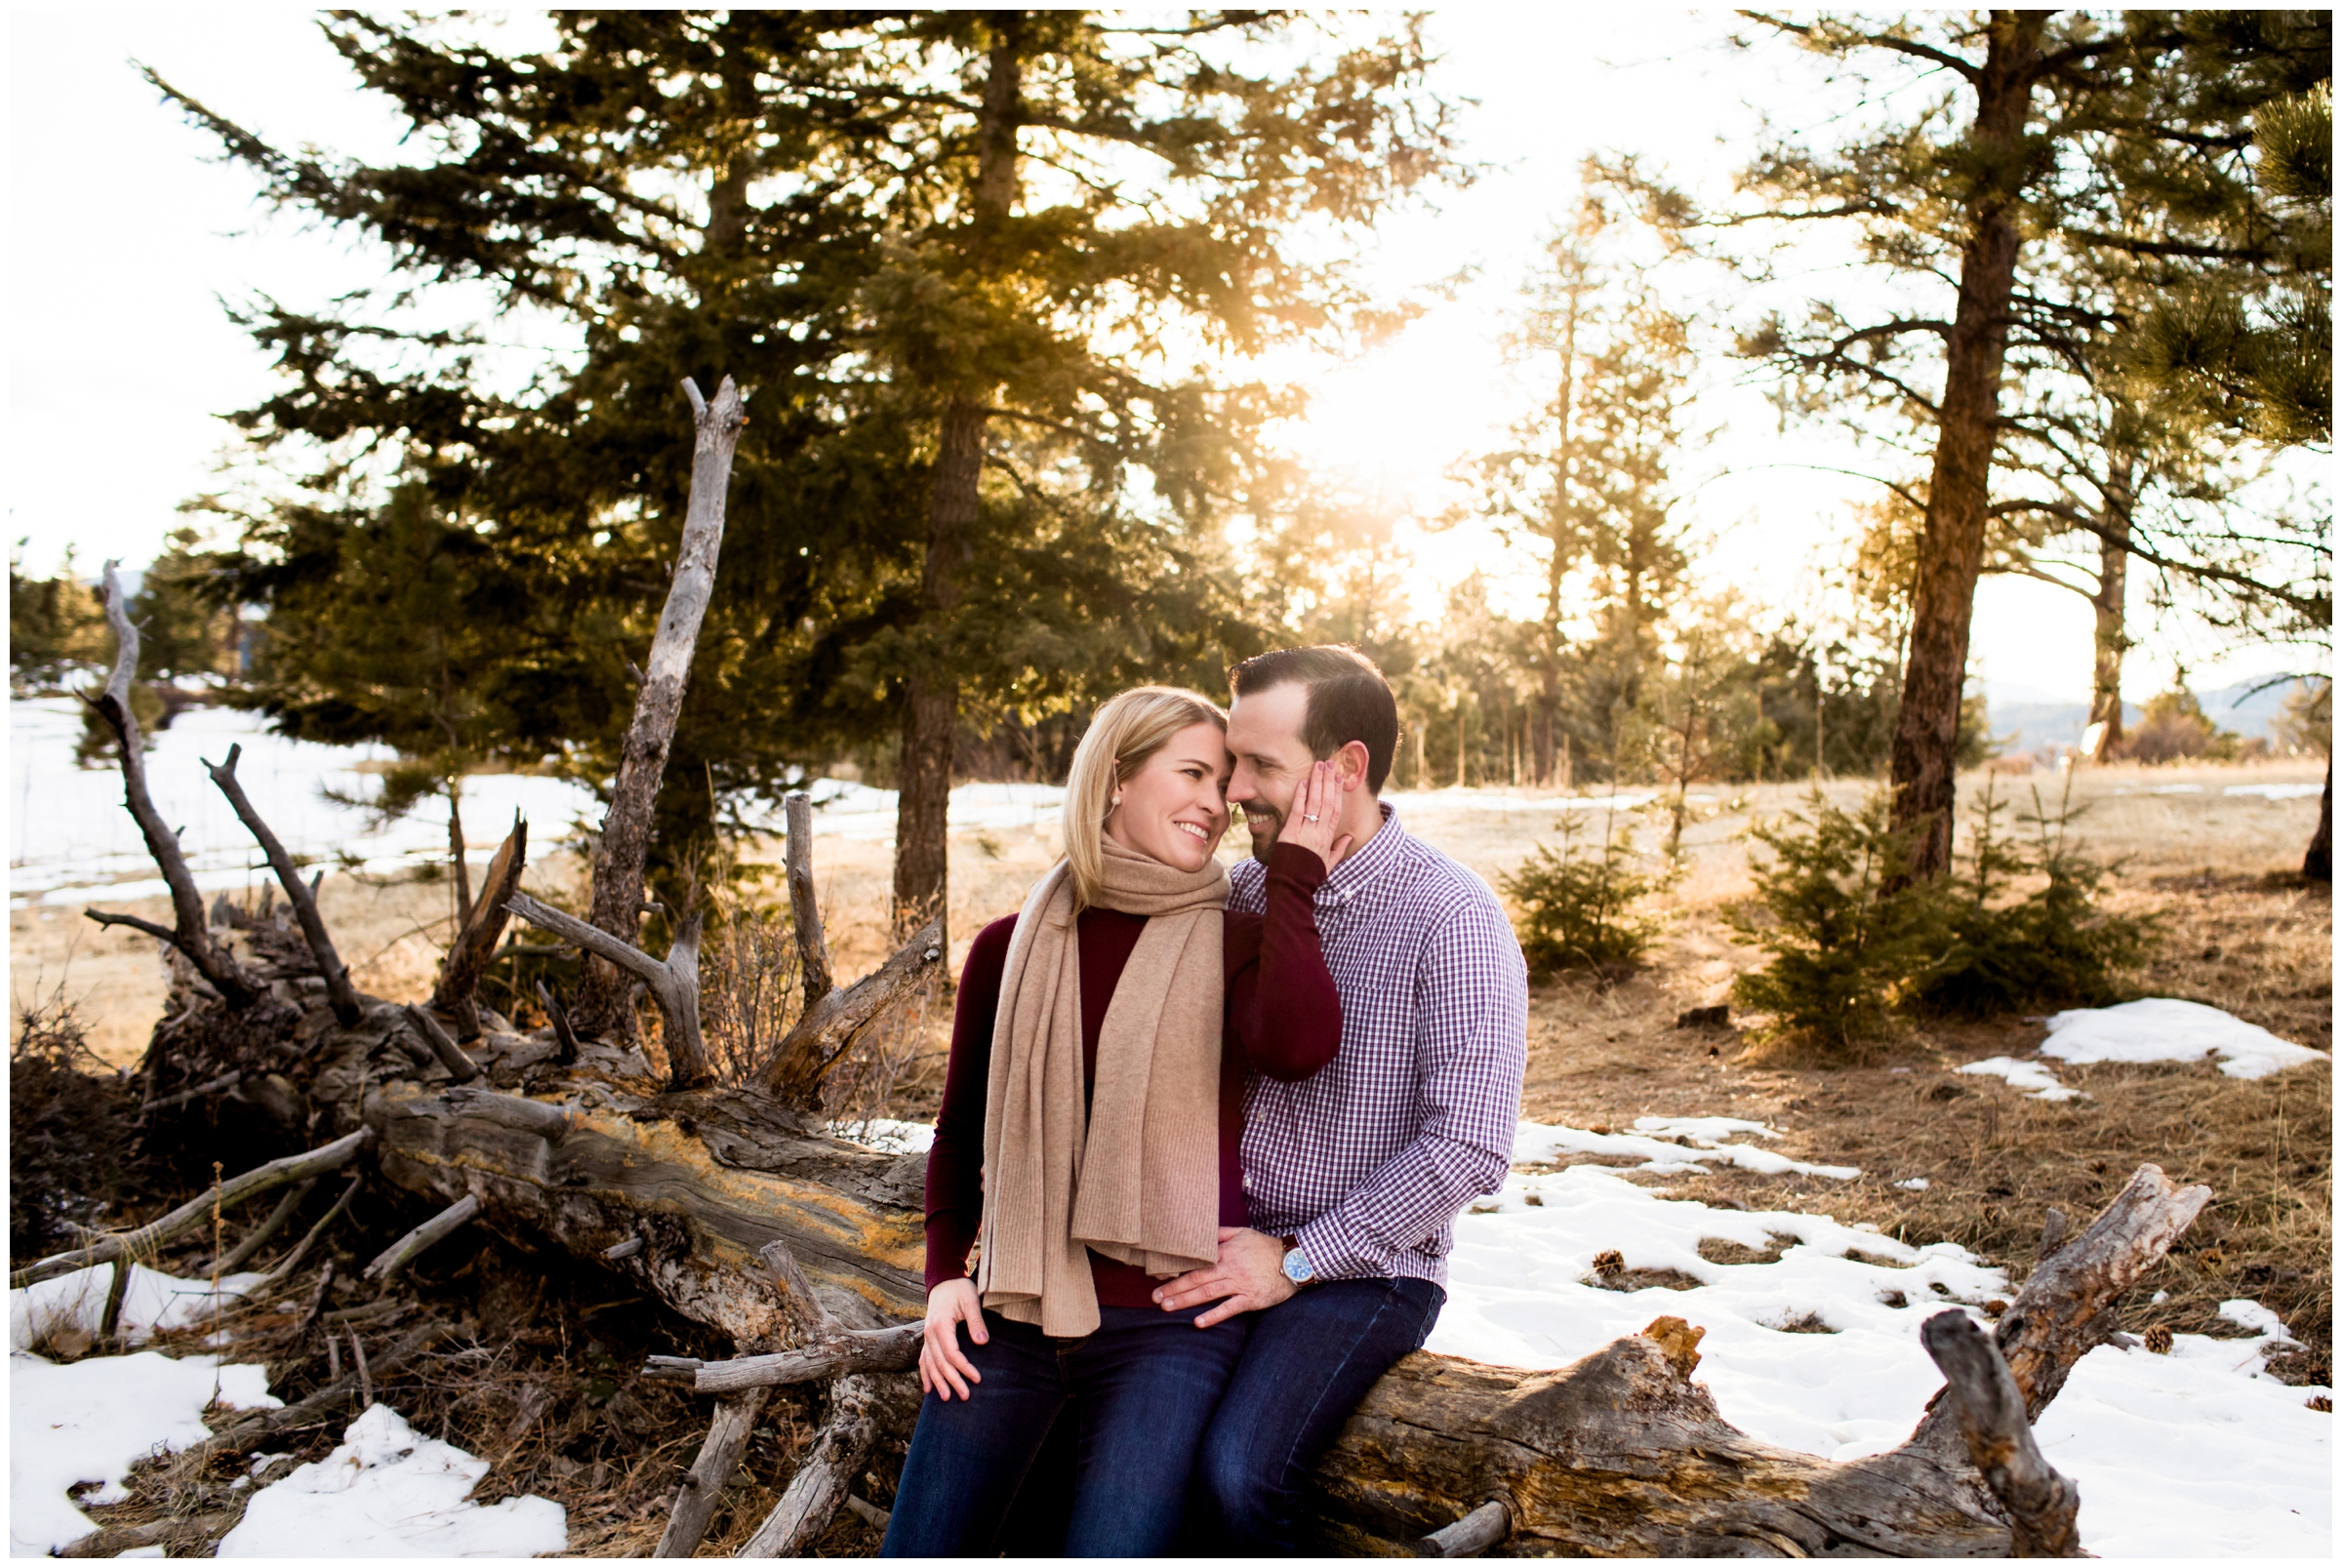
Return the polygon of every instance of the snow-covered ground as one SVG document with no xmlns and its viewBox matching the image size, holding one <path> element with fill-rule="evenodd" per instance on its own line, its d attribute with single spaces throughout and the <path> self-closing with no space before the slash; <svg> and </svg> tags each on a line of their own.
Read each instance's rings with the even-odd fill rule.
<svg viewBox="0 0 2342 1568">
<path fill-rule="evenodd" d="M 9 1516 L 12 1556 L 44 1556 L 98 1527 L 75 1504 L 70 1489 L 95 1482 L 81 1500 L 96 1505 L 128 1501 L 123 1484 L 131 1467 L 156 1450 L 178 1452 L 213 1435 L 201 1413 L 215 1401 L 234 1409 L 275 1407 L 282 1402 L 267 1393 L 265 1368 L 247 1364 L 223 1365 L 209 1355 L 175 1359 L 152 1351 L 88 1358 L 62 1366 L 20 1349 L 10 1355 L 9 1384 L 11 1495 Z"/>
<path fill-rule="evenodd" d="M 2269 1031 L 2209 1005 L 2172 998 L 2149 998 L 2101 1009 L 2074 1009 L 2048 1018 L 2049 1036 L 2039 1049 L 2041 1057 L 2077 1064 L 2192 1062 L 2217 1057 L 2222 1074 L 2242 1079 L 2261 1078 L 2292 1066 L 2327 1061 L 2325 1054 L 2280 1038 Z M 1963 1065 L 1956 1070 L 1964 1074 L 1997 1076 L 2035 1099 L 2059 1102 L 2085 1097 L 2059 1081 L 2050 1063 L 2000 1056 Z"/>
<path fill-rule="evenodd" d="M 306 744 L 270 735 L 259 714 L 210 706 L 190 709 L 154 737 L 147 762 L 149 786 L 164 817 L 177 828 L 200 888 L 240 889 L 266 878 L 257 848 L 202 767 L 242 744 L 238 777 L 258 809 L 295 855 L 384 875 L 446 854 L 447 807 L 433 798 L 397 823 L 372 824 L 363 808 L 328 799 L 325 790 L 361 800 L 373 792 L 378 779 L 365 766 L 390 760 L 387 747 Z M 166 891 L 127 812 L 114 767 L 79 768 L 72 754 L 82 727 L 80 704 L 68 698 L 10 701 L 10 898 L 16 907 L 34 902 L 66 905 L 159 896 Z M 484 774 L 466 781 L 464 807 L 468 837 L 483 857 L 519 810 L 529 818 L 538 842 L 558 838 L 599 812 L 589 789 L 558 779 Z M 1065 791 L 1051 784 L 969 784 L 952 790 L 949 820 L 955 830 L 1042 829 L 1058 820 Z M 817 834 L 872 842 L 892 839 L 897 793 L 849 782 L 823 780 L 812 783 Z M 1504 813 L 1630 809 L 1652 799 L 1649 791 L 1613 795 L 1529 795 L 1482 788 L 1392 793 L 1401 811 L 1417 801 L 1446 809 Z M 777 805 L 747 818 L 777 832 L 782 821 Z"/>
<path fill-rule="evenodd" d="M 2049 1036 L 2039 1054 L 2075 1064 L 2195 1061 L 2217 1056 L 2223 1075 L 2247 1079 L 2263 1077 L 2291 1066 L 2326 1060 L 2324 1054 L 2281 1039 L 2263 1028 L 2202 1003 L 2167 998 L 2149 998 L 2101 1009 L 2079 1009 L 2057 1014 L 2048 1019 Z"/>
<path fill-rule="evenodd" d="M 562 1551 L 567 1544 L 565 1509 L 554 1501 L 531 1496 L 484 1506 L 468 1501 L 468 1493 L 491 1469 L 490 1464 L 447 1443 L 418 1434 L 393 1409 L 376 1402 L 346 1428 L 343 1442 L 326 1459 L 300 1467 L 254 1497 L 239 1524 L 220 1541 L 217 1555 L 222 1558 L 388 1557 L 522 1558 Z"/>
<path fill-rule="evenodd" d="M 96 1334 L 110 1269 L 95 1267 L 10 1293 L 11 1352 L 9 1366 L 11 1555 L 43 1556 L 98 1528 L 75 1503 L 102 1505 L 126 1501 L 130 1467 L 157 1452 L 179 1452 L 213 1435 L 202 1415 L 211 1404 L 233 1410 L 276 1407 L 283 1402 L 268 1392 L 266 1368 L 201 1355 L 173 1358 L 148 1349 L 57 1364 L 29 1348 L 61 1336 Z M 395 1412 L 378 1403 L 353 1422 L 333 1455 L 275 1479 L 254 1498 L 243 1521 L 221 1542 L 219 1555 L 274 1557 L 390 1556 L 523 1557 L 566 1547 L 565 1510 L 550 1500 L 523 1497 L 484 1508 L 465 1499 L 490 1465 L 442 1442 L 418 1436 Z M 135 1345 L 156 1330 L 197 1322 L 208 1313 L 212 1286 L 138 1266 L 125 1292 L 122 1330 Z M 220 1299 L 228 1300 L 261 1276 L 244 1273 L 221 1280 Z"/>
</svg>

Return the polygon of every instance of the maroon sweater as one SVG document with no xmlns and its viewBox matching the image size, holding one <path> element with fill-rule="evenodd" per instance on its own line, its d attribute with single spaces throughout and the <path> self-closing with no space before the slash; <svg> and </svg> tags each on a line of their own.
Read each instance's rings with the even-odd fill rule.
<svg viewBox="0 0 2342 1568">
<path fill-rule="evenodd" d="M 1223 946 L 1227 981 L 1219 1120 L 1220 1224 L 1246 1224 L 1240 1157 L 1243 1091 L 1248 1069 L 1290 1082 L 1310 1077 L 1335 1057 L 1341 1034 L 1341 1006 L 1313 926 L 1312 899 L 1326 868 L 1314 852 L 1286 846 L 1273 850 L 1268 871 L 1266 916 L 1227 911 Z M 926 1284 L 929 1289 L 946 1280 L 963 1277 L 982 1216 L 982 1163 L 990 1048 L 1005 962 L 1016 916 L 986 926 L 974 940 L 963 971 L 945 1088 L 926 1174 Z M 1147 918 L 1093 906 L 1077 916 L 1077 932 L 1085 1097 L 1094 1072 L 1099 1034 L 1118 979 L 1147 923 Z M 1096 1298 L 1102 1306 L 1148 1307 L 1156 1283 L 1138 1267 L 1091 1253 Z"/>
</svg>

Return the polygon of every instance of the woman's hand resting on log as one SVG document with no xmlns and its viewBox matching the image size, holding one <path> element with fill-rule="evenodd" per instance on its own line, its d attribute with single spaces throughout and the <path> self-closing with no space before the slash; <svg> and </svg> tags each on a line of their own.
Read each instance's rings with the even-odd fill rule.
<svg viewBox="0 0 2342 1568">
<path fill-rule="evenodd" d="M 959 1347 L 956 1326 L 965 1320 L 973 1343 L 984 1344 L 989 1340 L 978 1294 L 972 1281 L 964 1278 L 941 1282 L 929 1292 L 918 1368 L 922 1388 L 948 1401 L 955 1395 L 964 1400 L 970 1396 L 969 1385 L 983 1380 Z"/>
</svg>

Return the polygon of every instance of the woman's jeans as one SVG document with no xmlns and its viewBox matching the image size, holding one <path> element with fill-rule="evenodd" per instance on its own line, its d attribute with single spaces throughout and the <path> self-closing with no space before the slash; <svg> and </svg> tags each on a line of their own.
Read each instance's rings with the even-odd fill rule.
<svg viewBox="0 0 2342 1568">
<path fill-rule="evenodd" d="M 983 1377 L 966 1401 L 927 1395 L 909 1450 L 881 1556 L 994 1555 L 1010 1509 L 1060 1416 L 1072 1425 L 1073 1480 L 1070 1522 L 1061 1551 L 1066 1556 L 1153 1556 L 1169 1554 L 1178 1537 L 1199 1443 L 1245 1345 L 1247 1323 L 1243 1315 L 1199 1331 L 1191 1319 L 1209 1307 L 1179 1313 L 1154 1308 L 1101 1307 L 1101 1328 L 1082 1339 L 1052 1339 L 1035 1327 L 985 1312 L 989 1342 L 976 1346 L 961 1328 L 961 1348 Z"/>
</svg>

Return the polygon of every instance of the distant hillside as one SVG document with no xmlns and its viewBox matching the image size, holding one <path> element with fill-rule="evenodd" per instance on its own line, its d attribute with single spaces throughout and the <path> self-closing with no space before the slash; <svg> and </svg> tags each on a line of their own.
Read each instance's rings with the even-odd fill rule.
<svg viewBox="0 0 2342 1568">
<path fill-rule="evenodd" d="M 1987 705 L 1990 729 L 1996 741 L 2010 752 L 2030 751 L 2044 746 L 2078 746 L 2089 717 L 2087 702 L 2042 701 L 2019 687 L 1999 692 L 1987 685 Z M 2272 722 L 2281 709 L 2292 681 L 2280 675 L 2196 693 L 2207 718 L 2219 728 L 2248 739 L 2269 735 Z M 2143 714 L 2135 703 L 2124 703 L 2125 726 L 2137 723 Z"/>
</svg>

